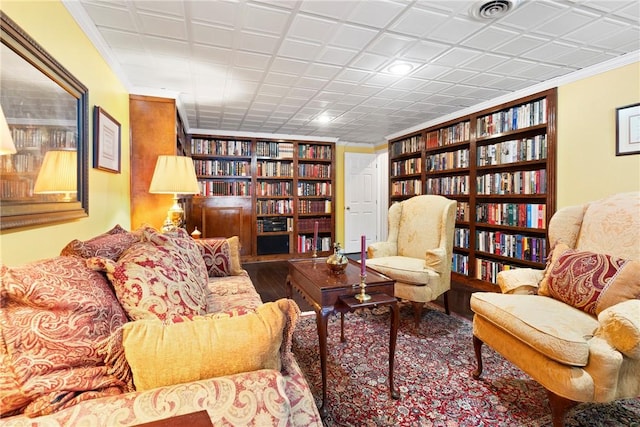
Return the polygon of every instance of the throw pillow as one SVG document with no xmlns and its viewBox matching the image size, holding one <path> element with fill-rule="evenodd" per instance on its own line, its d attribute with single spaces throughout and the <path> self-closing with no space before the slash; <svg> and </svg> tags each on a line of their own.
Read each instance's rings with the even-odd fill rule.
<svg viewBox="0 0 640 427">
<path fill-rule="evenodd" d="M 130 246 L 134 243 L 140 240 L 139 236 L 124 229 L 120 225 L 116 225 L 114 228 L 102 234 L 85 241 L 75 239 L 68 243 L 62 250 L 60 255 L 69 256 L 78 256 L 82 258 L 89 258 L 95 256 L 103 257 L 115 260 Z"/>
<path fill-rule="evenodd" d="M 136 243 L 126 250 L 117 261 L 96 257 L 87 260 L 88 265 L 97 270 L 106 271 L 120 302 L 131 320 L 150 319 L 159 319 L 165 321 L 180 321 L 185 317 L 206 314 L 208 291 L 204 269 L 196 268 L 174 245 L 159 246 L 146 241 Z"/>
<path fill-rule="evenodd" d="M 283 299 L 259 306 L 255 312 L 237 316 L 206 316 L 179 323 L 168 324 L 155 320 L 132 321 L 123 327 L 123 349 L 131 370 L 136 390 L 140 391 L 162 386 L 263 369 L 289 370 L 292 362 L 291 339 L 299 314 L 299 309 L 294 301 Z"/>
<path fill-rule="evenodd" d="M 23 410 L 30 416 L 36 416 L 62 409 L 88 397 L 98 397 L 126 391 L 123 383 L 116 377 L 109 374 L 100 350 L 113 331 L 119 328 L 127 321 L 126 316 L 103 275 L 87 268 L 84 260 L 76 257 L 61 256 L 17 267 L 0 266 L 0 364 L 0 414 L 5 415 Z"/>
<path fill-rule="evenodd" d="M 609 255 L 571 249 L 564 243 L 558 242 L 553 249 L 537 294 L 552 297 L 595 316 L 608 307 L 627 300 L 640 298 L 640 261 L 627 260 Z"/>
<path fill-rule="evenodd" d="M 198 246 L 207 267 L 209 277 L 225 277 L 233 274 L 231 262 L 231 248 L 227 239 L 223 238 L 209 238 L 205 239 L 194 240 Z"/>
</svg>

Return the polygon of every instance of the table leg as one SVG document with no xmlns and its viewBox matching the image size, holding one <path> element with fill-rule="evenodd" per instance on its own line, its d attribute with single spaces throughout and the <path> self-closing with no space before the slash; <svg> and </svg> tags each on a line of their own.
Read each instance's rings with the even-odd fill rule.
<svg viewBox="0 0 640 427">
<path fill-rule="evenodd" d="M 289 276 L 288 274 L 285 283 L 285 292 L 286 298 L 291 299 L 292 297 L 292 286 L 290 274 Z"/>
<path fill-rule="evenodd" d="M 394 387 L 394 369 L 395 351 L 397 335 L 397 332 L 399 324 L 399 310 L 397 302 L 394 302 L 391 306 L 391 321 L 390 330 L 389 353 L 389 385 L 391 397 L 394 399 L 400 399 L 400 394 Z"/>
<path fill-rule="evenodd" d="M 322 418 L 326 418 L 328 412 L 326 400 L 327 382 L 327 330 L 328 318 L 332 310 L 321 308 L 316 310 L 316 317 L 319 342 L 322 386 L 322 406 L 318 409 Z"/>
<path fill-rule="evenodd" d="M 341 342 L 345 342 L 346 340 L 344 334 L 344 312 L 341 312 Z"/>
</svg>

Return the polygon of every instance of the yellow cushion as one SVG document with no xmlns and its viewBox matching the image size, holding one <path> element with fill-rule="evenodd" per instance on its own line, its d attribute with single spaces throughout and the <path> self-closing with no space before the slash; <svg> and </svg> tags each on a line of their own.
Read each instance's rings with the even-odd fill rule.
<svg viewBox="0 0 640 427">
<path fill-rule="evenodd" d="M 241 266 L 240 255 L 240 245 L 238 236 L 233 236 L 226 239 L 230 247 L 231 259 L 232 275 L 238 275 L 242 274 L 243 270 Z"/>
<path fill-rule="evenodd" d="M 299 310 L 292 300 L 283 299 L 276 302 L 267 303 L 257 308 L 255 312 L 234 317 L 222 316 L 204 316 L 180 323 L 166 324 L 158 320 L 145 320 L 130 322 L 123 327 L 123 346 L 126 359 L 131 369 L 135 386 L 138 391 L 174 384 L 262 369 L 275 369 L 279 371 L 282 367 L 281 352 L 290 350 L 290 338 Z M 283 348 L 283 335 L 286 341 Z"/>
</svg>

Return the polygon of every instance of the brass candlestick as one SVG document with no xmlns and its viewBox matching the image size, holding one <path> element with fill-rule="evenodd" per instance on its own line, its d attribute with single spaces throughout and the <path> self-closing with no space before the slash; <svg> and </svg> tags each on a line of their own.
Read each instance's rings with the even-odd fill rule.
<svg viewBox="0 0 640 427">
<path fill-rule="evenodd" d="M 312 254 L 312 258 L 316 258 L 318 257 L 317 253 L 317 249 L 315 248 L 314 247 Z"/>
<path fill-rule="evenodd" d="M 360 293 L 356 295 L 355 296 L 356 299 L 362 303 L 371 299 L 371 296 L 365 293 L 366 283 L 366 273 L 360 275 L 360 283 L 359 285 L 360 289 Z"/>
</svg>

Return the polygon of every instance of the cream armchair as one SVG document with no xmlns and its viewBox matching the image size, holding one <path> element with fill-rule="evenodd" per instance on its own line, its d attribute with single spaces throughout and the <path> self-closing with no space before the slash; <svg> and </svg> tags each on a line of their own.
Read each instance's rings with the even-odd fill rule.
<svg viewBox="0 0 640 427">
<path fill-rule="evenodd" d="M 484 342 L 547 389 L 554 427 L 563 426 L 566 412 L 579 402 L 604 402 L 640 396 L 640 285 L 640 193 L 624 193 L 582 205 L 559 209 L 551 219 L 548 232 L 552 252 L 545 271 L 518 269 L 501 272 L 497 278 L 503 293 L 473 293 L 470 306 L 474 312 L 473 339 L 478 366 L 473 375 L 477 379 L 482 372 L 481 346 Z M 609 264 L 608 259 L 618 259 Z"/>
<path fill-rule="evenodd" d="M 376 242 L 368 245 L 368 266 L 396 280 L 395 289 L 395 297 L 413 302 L 415 325 L 419 324 L 424 303 L 434 300 L 444 293 L 445 311 L 449 313 L 447 294 L 450 286 L 453 239 L 455 223 L 456 202 L 441 196 L 433 195 L 421 195 L 393 204 L 388 210 L 388 239 L 384 242 Z"/>
</svg>

